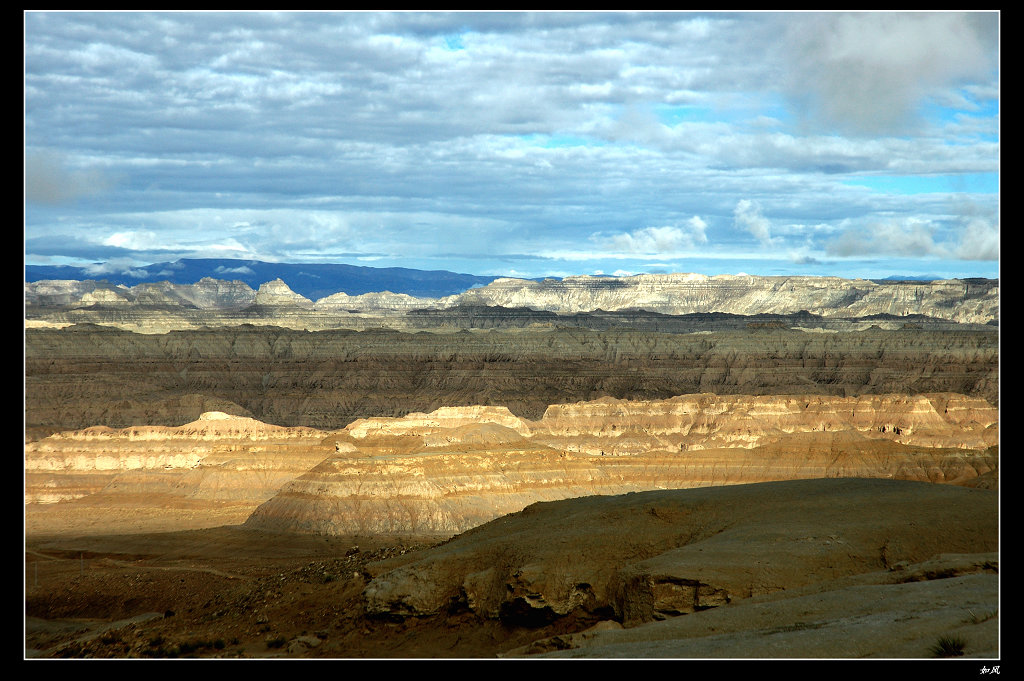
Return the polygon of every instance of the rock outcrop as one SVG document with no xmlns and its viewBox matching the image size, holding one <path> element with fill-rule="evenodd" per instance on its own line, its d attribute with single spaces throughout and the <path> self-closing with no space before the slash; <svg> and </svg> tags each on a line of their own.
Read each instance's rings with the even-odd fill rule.
<svg viewBox="0 0 1024 681">
<path fill-rule="evenodd" d="M 293 292 L 280 278 L 276 280 L 262 284 L 256 293 L 255 304 L 260 306 L 277 307 L 288 307 L 309 308 L 313 307 L 313 302 L 302 296 Z"/>
<path fill-rule="evenodd" d="M 676 616 L 627 628 L 612 620 L 603 621 L 585 631 L 543 638 L 502 657 L 649 659 L 653 658 L 750 659 L 924 659 L 943 655 L 977 658 L 979 668 L 993 669 L 990 661 L 1000 658 L 998 553 L 987 552 L 966 554 L 940 554 L 921 563 L 901 565 L 899 569 L 880 570 L 731 602 L 728 607 L 716 607 L 683 617 Z M 944 639 L 952 644 L 947 654 L 935 649 Z"/>
<path fill-rule="evenodd" d="M 702 617 L 716 608 L 729 613 L 742 601 L 782 600 L 814 585 L 819 594 L 850 585 L 849 576 L 873 574 L 868 583 L 904 584 L 960 575 L 990 575 L 986 588 L 996 586 L 998 568 L 998 495 L 993 492 L 906 481 L 855 479 L 819 479 L 592 497 L 534 504 L 515 514 L 501 517 L 426 551 L 373 564 L 364 597 L 368 613 L 391 617 L 412 617 L 466 611 L 513 626 L 538 626 L 571 616 L 578 622 L 608 621 L 628 628 L 689 614 L 695 627 L 708 621 Z M 960 560 L 961 570 L 929 570 L 926 561 L 941 554 L 984 555 Z M 879 588 L 868 594 L 846 594 L 851 612 L 895 590 Z M 970 606 L 988 612 L 997 601 L 995 587 L 977 600 L 960 602 L 962 619 Z"/>
<path fill-rule="evenodd" d="M 961 322 L 985 323 L 998 318 L 998 283 L 990 280 L 950 280 L 927 282 L 852 280 L 835 277 L 771 277 L 740 275 L 650 274 L 627 277 L 572 276 L 560 280 L 548 279 L 540 282 L 505 278 L 458 296 L 458 303 L 541 309 L 563 314 L 601 310 L 641 309 L 671 315 L 714 312 L 738 314 L 791 313 L 803 311 L 829 316 L 906 315 L 918 314 Z"/>
<path fill-rule="evenodd" d="M 204 310 L 234 310 L 246 308 L 256 303 L 257 293 L 243 282 L 220 280 L 206 277 L 193 284 L 145 283 L 132 287 L 111 284 L 102 281 L 48 280 L 25 283 L 25 304 L 30 308 L 50 309 L 65 307 L 74 308 L 87 307 L 101 300 L 116 300 L 141 306 L 151 305 L 169 307 L 194 308 Z"/>
</svg>

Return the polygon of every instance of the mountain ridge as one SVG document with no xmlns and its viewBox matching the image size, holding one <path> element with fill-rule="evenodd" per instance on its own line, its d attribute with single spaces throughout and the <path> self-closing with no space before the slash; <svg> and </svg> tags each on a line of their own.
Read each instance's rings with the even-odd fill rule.
<svg viewBox="0 0 1024 681">
<path fill-rule="evenodd" d="M 352 295 L 387 291 L 423 297 L 440 297 L 460 293 L 474 286 L 484 285 L 499 277 L 457 273 L 444 270 L 422 270 L 397 267 L 381 268 L 343 264 L 307 263 L 274 263 L 252 260 L 220 259 L 181 259 L 171 262 L 164 262 L 117 271 L 106 271 L 105 263 L 84 267 L 61 265 L 25 265 L 25 283 L 49 280 L 104 281 L 114 285 L 134 286 L 146 283 L 194 284 L 205 278 L 243 282 L 255 290 L 268 281 L 282 279 L 293 292 L 314 300 L 341 292 Z"/>
<path fill-rule="evenodd" d="M 279 279 L 285 282 L 291 290 L 314 301 L 339 292 L 352 296 L 384 292 L 434 298 L 454 295 L 503 279 L 542 282 L 555 282 L 580 278 L 614 280 L 631 278 L 605 274 L 595 275 L 520 277 L 459 273 L 446 270 L 427 270 L 399 267 L 384 268 L 336 263 L 286 263 L 222 258 L 184 258 L 177 260 L 115 270 L 107 262 L 85 266 L 57 265 L 24 265 L 25 283 L 52 280 L 94 281 L 131 287 L 145 283 L 194 284 L 205 278 L 227 281 L 242 281 L 255 290 L 267 282 Z M 913 275 L 890 275 L 882 278 L 858 279 L 833 277 L 837 279 L 868 281 L 877 284 L 924 284 L 940 281 L 989 282 L 998 285 L 998 279 L 971 277 L 942 278 L 935 276 Z M 798 276 L 790 275 L 764 278 L 782 279 L 829 278 L 816 275 Z M 745 277 L 750 275 L 712 275 L 716 277 L 728 276 Z"/>
<path fill-rule="evenodd" d="M 315 300 L 296 291 L 280 278 L 261 283 L 257 291 L 240 279 L 229 282 L 206 277 L 193 284 L 177 284 L 168 281 L 139 283 L 134 286 L 89 280 L 42 280 L 25 283 L 25 321 L 40 325 L 64 325 L 87 322 L 105 323 L 150 333 L 206 325 L 222 326 L 248 322 L 307 329 L 388 327 L 399 328 L 460 324 L 461 311 L 488 310 L 485 317 L 508 316 L 503 310 L 519 310 L 524 322 L 557 323 L 557 319 L 540 319 L 537 314 L 552 314 L 562 319 L 575 315 L 632 312 L 671 316 L 720 314 L 747 315 L 816 316 L 833 320 L 855 318 L 871 323 L 883 319 L 915 323 L 930 318 L 956 324 L 997 325 L 999 318 L 999 280 L 964 279 L 960 280 L 888 282 L 832 277 L 774 277 L 677 273 L 610 278 L 581 275 L 555 279 L 533 280 L 502 277 L 459 293 L 440 297 L 416 296 L 389 290 L 351 295 L 340 291 Z"/>
</svg>

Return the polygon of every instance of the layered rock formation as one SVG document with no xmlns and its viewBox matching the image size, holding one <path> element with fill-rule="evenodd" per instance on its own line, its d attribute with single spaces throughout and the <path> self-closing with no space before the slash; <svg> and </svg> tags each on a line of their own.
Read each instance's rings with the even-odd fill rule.
<svg viewBox="0 0 1024 681">
<path fill-rule="evenodd" d="M 423 554 L 372 565 L 363 599 L 367 613 L 383 618 L 471 616 L 510 627 L 609 625 L 591 632 L 541 641 L 518 652 L 615 655 L 657 638 L 688 640 L 647 654 L 728 655 L 736 606 L 763 627 L 745 639 L 753 656 L 773 657 L 764 640 L 803 632 L 848 643 L 854 655 L 911 656 L 924 635 L 953 630 L 949 602 L 990 613 L 997 607 L 999 332 L 997 281 L 877 282 L 833 279 L 655 275 L 629 278 L 580 277 L 534 282 L 507 279 L 448 298 L 428 299 L 387 292 L 309 300 L 278 279 L 258 287 L 209 279 L 190 285 L 113 286 L 99 281 L 26 283 L 25 380 L 25 496 L 27 532 L 78 536 L 242 525 L 260 531 L 452 539 Z M 981 617 L 972 650 L 992 651 L 990 616 Z M 818 619 L 825 602 L 849 615 L 840 626 Z M 880 622 L 878 603 L 883 602 L 896 620 Z M 638 639 L 628 632 L 671 625 Z"/>
<path fill-rule="evenodd" d="M 305 472 L 324 458 L 326 450 L 321 443 L 327 433 L 307 428 L 286 428 L 262 423 L 248 417 L 236 417 L 220 412 L 206 412 L 196 421 L 177 427 L 139 426 L 117 430 L 102 426 L 62 432 L 25 445 L 25 502 L 34 504 L 62 502 L 95 495 L 106 497 L 114 509 L 124 505 L 126 497 L 141 505 L 158 505 L 169 496 L 201 502 L 230 502 L 254 506 L 272 497 L 286 482 Z"/>
<path fill-rule="evenodd" d="M 539 282 L 514 279 L 499 279 L 484 287 L 473 289 L 459 296 L 459 303 L 535 308 L 566 314 L 596 310 L 641 309 L 671 315 L 714 312 L 738 314 L 786 314 L 804 311 L 822 315 L 860 316 L 887 314 L 901 316 L 918 314 L 961 322 L 985 323 L 998 318 L 998 284 L 990 280 L 955 280 L 927 282 L 851 280 L 834 277 L 769 277 L 738 275 L 663 274 L 616 278 L 610 277 L 575 276 L 559 280 L 549 279 Z"/>
<path fill-rule="evenodd" d="M 194 284 L 147 283 L 132 287 L 101 282 L 45 281 L 25 283 L 26 321 L 29 326 L 58 326 L 76 323 L 96 323 L 145 333 L 249 323 L 310 330 L 388 328 L 411 329 L 450 325 L 482 328 L 551 323 L 597 328 L 638 321 L 647 326 L 658 323 L 650 315 L 799 315 L 795 320 L 775 319 L 771 323 L 837 330 L 863 329 L 871 323 L 896 328 L 910 320 L 917 324 L 942 322 L 982 325 L 998 323 L 999 296 L 998 281 L 969 279 L 928 282 L 849 280 L 831 277 L 763 277 L 724 275 L 670 274 L 627 277 L 572 277 L 540 281 L 501 278 L 485 286 L 442 298 L 420 298 L 385 291 L 352 296 L 339 292 L 314 302 L 294 292 L 280 279 L 262 284 L 256 292 L 240 281 L 224 282 L 206 278 Z M 626 319 L 608 317 L 609 312 L 629 313 Z M 690 330 L 700 320 L 689 320 L 682 326 Z M 660 321 L 667 331 L 678 325 Z"/>
<path fill-rule="evenodd" d="M 248 326 L 143 335 L 83 324 L 62 330 L 28 328 L 25 333 L 25 426 L 29 435 L 101 425 L 117 428 L 140 424 L 172 426 L 194 420 L 205 411 L 224 411 L 277 424 L 339 430 L 358 418 L 428 412 L 443 406 L 503 405 L 522 418 L 538 419 L 551 404 L 610 397 L 649 400 L 702 392 L 757 395 L 790 394 L 849 396 L 894 393 L 950 392 L 980 396 L 997 406 L 999 391 L 999 335 L 997 330 L 946 332 L 915 329 L 828 334 L 766 328 L 705 334 L 656 333 L 625 329 L 594 331 L 555 328 L 479 332 L 407 333 L 386 330 L 311 332 Z"/>
<path fill-rule="evenodd" d="M 280 531 L 338 534 L 453 535 L 537 501 L 658 489 L 715 486 L 801 478 L 873 477 L 975 485 L 998 472 L 998 412 L 982 399 L 949 394 L 908 397 L 895 395 L 849 398 L 807 396 L 731 397 L 703 394 L 650 403 L 609 399 L 550 407 L 539 421 L 522 420 L 503 408 L 448 408 L 398 419 L 375 418 L 357 421 L 333 437 L 336 453 L 285 486 L 245 522 L 249 526 Z"/>
<path fill-rule="evenodd" d="M 522 419 L 503 407 L 450 407 L 403 417 L 358 419 L 340 432 L 275 426 L 214 411 L 180 427 L 140 426 L 116 430 L 103 427 L 61 432 L 25 445 L 26 504 L 82 501 L 105 507 L 112 518 L 116 509 L 147 508 L 156 512 L 169 505 L 231 503 L 253 529 L 335 535 L 360 534 L 450 536 L 539 501 L 657 489 L 717 486 L 801 478 L 872 477 L 991 487 L 998 485 L 998 412 L 983 399 L 945 393 L 919 396 L 883 395 L 864 397 L 687 395 L 661 401 L 630 401 L 610 399 L 551 406 L 539 420 Z"/>
</svg>

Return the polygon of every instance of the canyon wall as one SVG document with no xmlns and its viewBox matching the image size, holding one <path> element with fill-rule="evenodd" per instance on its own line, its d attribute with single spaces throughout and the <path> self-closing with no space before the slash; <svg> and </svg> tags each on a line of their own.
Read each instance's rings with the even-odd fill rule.
<svg viewBox="0 0 1024 681">
<path fill-rule="evenodd" d="M 451 536 L 539 501 L 660 489 L 720 486 L 795 479 L 851 477 L 911 480 L 990 488 L 998 485 L 998 410 L 983 399 L 950 393 L 918 395 L 877 395 L 846 398 L 810 395 L 754 396 L 684 395 L 665 400 L 628 401 L 610 398 L 550 406 L 538 420 L 523 419 L 502 406 L 447 407 L 397 418 L 375 417 L 356 420 L 343 429 L 331 431 L 264 424 L 254 419 L 212 411 L 183 426 L 94 427 L 57 433 L 25 445 L 25 500 L 28 505 L 80 502 L 102 508 L 109 529 L 143 511 L 189 508 L 194 515 L 227 504 L 246 516 L 245 525 L 262 530 L 339 535 Z"/>
<path fill-rule="evenodd" d="M 227 502 L 255 528 L 333 534 L 374 532 L 449 536 L 538 501 L 656 489 L 727 485 L 799 478 L 876 477 L 986 487 L 998 486 L 999 341 L 997 281 L 875 282 L 825 278 L 649 275 L 625 278 L 577 277 L 539 282 L 505 279 L 440 300 L 384 292 L 309 301 L 278 280 L 253 290 L 243 283 L 205 279 L 193 285 L 145 284 L 130 288 L 95 282 L 26 283 L 25 376 L 26 502 L 35 503 L 129 500 L 160 509 Z"/>
<path fill-rule="evenodd" d="M 539 501 L 660 489 L 703 487 L 806 478 L 867 477 L 976 485 L 998 474 L 998 411 L 983 399 L 946 393 L 910 397 L 896 395 L 844 398 L 799 395 L 766 397 L 689 395 L 658 401 L 602 400 L 551 406 L 538 421 L 523 420 L 502 407 L 449 408 L 397 418 L 361 419 L 332 436 L 336 453 L 283 487 L 274 498 L 261 505 L 245 523 L 249 526 L 279 531 L 339 534 L 453 535 Z"/>
<path fill-rule="evenodd" d="M 433 411 L 441 406 L 502 405 L 521 417 L 539 419 L 548 405 L 600 398 L 659 399 L 700 392 L 755 395 L 788 394 L 848 396 L 894 393 L 951 392 L 979 396 L 998 406 L 999 333 L 996 329 L 976 331 L 880 330 L 828 334 L 772 328 L 689 334 L 653 333 L 621 328 L 599 331 L 555 328 L 510 330 L 405 333 L 389 330 L 303 332 L 270 327 L 242 326 L 147 335 L 83 324 L 65 329 L 25 329 L 25 421 L 27 437 L 98 425 L 119 428 L 140 424 L 171 426 L 192 421 L 205 411 L 222 411 L 279 425 L 340 429 L 359 418 Z"/>
</svg>

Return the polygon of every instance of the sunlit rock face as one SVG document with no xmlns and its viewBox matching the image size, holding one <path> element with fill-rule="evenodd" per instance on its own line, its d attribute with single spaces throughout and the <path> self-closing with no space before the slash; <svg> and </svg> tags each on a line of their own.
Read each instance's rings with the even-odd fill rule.
<svg viewBox="0 0 1024 681">
<path fill-rule="evenodd" d="M 835 398 L 816 396 L 720 396 L 702 393 L 658 401 L 602 400 L 551 406 L 538 421 L 523 420 L 500 408 L 451 408 L 392 419 L 378 418 L 358 421 L 333 436 L 335 454 L 284 486 L 275 497 L 258 507 L 246 524 L 278 530 L 339 534 L 371 533 L 452 535 L 537 501 L 658 489 L 699 487 L 806 478 L 860 477 L 913 480 L 970 485 L 998 474 L 998 411 L 983 399 L 953 394 Z"/>
<path fill-rule="evenodd" d="M 93 427 L 57 433 L 25 444 L 25 503 L 35 505 L 83 499 L 123 510 L 148 505 L 192 503 L 199 514 L 204 505 L 231 503 L 255 528 L 334 535 L 375 534 L 450 536 L 540 501 L 661 489 L 707 487 L 790 479 L 854 477 L 912 480 L 989 488 L 998 487 L 998 410 L 982 398 L 949 393 L 909 396 L 892 394 L 841 398 L 815 395 L 749 396 L 704 393 L 661 400 L 623 400 L 611 398 L 550 406 L 537 421 L 519 417 L 503 406 L 447 407 L 395 417 L 366 417 L 336 431 L 266 424 L 250 417 L 213 410 L 182 426 Z"/>
<path fill-rule="evenodd" d="M 674 315 L 709 312 L 740 314 L 794 313 L 802 310 L 828 316 L 909 315 L 918 314 L 961 322 L 985 323 L 998 318 L 999 284 L 991 280 L 949 280 L 930 282 L 880 282 L 829 277 L 765 277 L 740 275 L 651 274 L 619 278 L 580 276 L 539 282 L 514 279 L 499 279 L 486 286 L 466 292 L 457 298 L 460 303 L 536 308 L 568 315 L 580 311 L 638 309 Z"/>
<path fill-rule="evenodd" d="M 825 277 L 769 277 L 730 275 L 664 274 L 613 278 L 584 276 L 538 281 L 504 278 L 457 295 L 440 298 L 422 298 L 386 291 L 352 296 L 338 292 L 314 302 L 296 293 L 280 279 L 262 284 L 256 292 L 242 282 L 227 282 L 205 278 L 193 285 L 150 283 L 129 287 L 102 282 L 40 281 L 25 284 L 26 320 L 32 327 L 94 322 L 147 334 L 222 325 L 257 324 L 304 330 L 389 328 L 408 329 L 468 324 L 483 328 L 559 323 L 558 317 L 608 312 L 675 316 L 708 314 L 731 315 L 808 315 L 829 321 L 815 320 L 813 326 L 844 330 L 865 328 L 872 323 L 892 326 L 930 320 L 979 325 L 998 323 L 999 289 L 997 280 L 972 279 L 925 282 L 886 282 Z M 568 324 L 588 326 L 609 321 L 573 318 Z M 839 324 L 838 319 L 861 319 L 862 323 Z M 771 323 L 799 324 L 798 320 Z"/>
<path fill-rule="evenodd" d="M 328 433 L 316 429 L 274 426 L 246 417 L 233 416 L 222 412 L 206 412 L 197 420 L 178 427 L 144 426 L 116 429 L 101 426 L 62 432 L 25 445 L 25 503 L 51 503 L 99 495 L 113 506 L 123 505 L 124 496 L 156 497 L 166 495 L 198 502 L 237 502 L 257 504 L 272 497 L 284 483 L 309 470 L 331 451 L 322 441 Z"/>
</svg>

